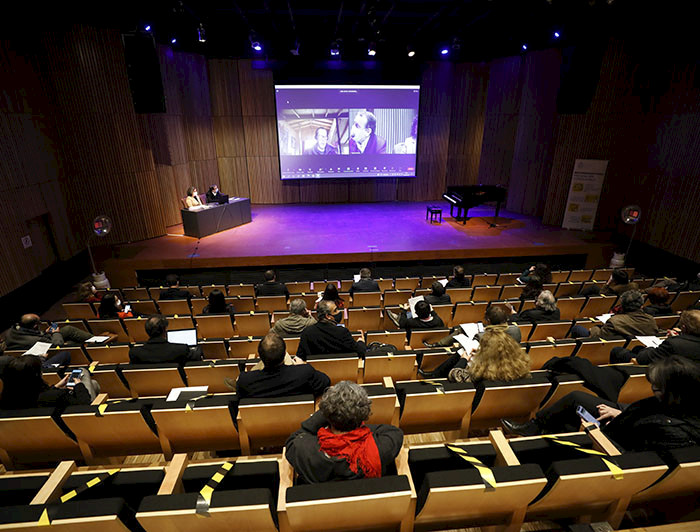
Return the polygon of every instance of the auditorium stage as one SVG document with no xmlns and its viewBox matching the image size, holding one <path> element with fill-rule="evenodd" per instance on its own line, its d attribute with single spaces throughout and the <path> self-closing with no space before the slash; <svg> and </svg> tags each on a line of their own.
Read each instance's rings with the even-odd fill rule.
<svg viewBox="0 0 700 532">
<path fill-rule="evenodd" d="M 612 246 L 600 235 L 543 225 L 538 219 L 501 210 L 498 220 L 493 220 L 494 208 L 489 206 L 478 207 L 470 210 L 471 219 L 464 225 L 456 223 L 449 215 L 449 205 L 443 202 L 443 223 L 431 224 L 426 221 L 426 205 L 439 202 L 389 202 L 391 203 L 252 205 L 252 222 L 199 240 L 183 235 L 181 225 L 170 227 L 166 236 L 138 242 L 114 246 L 103 267 L 114 285 L 126 286 L 135 284 L 135 270 L 173 270 L 256 266 L 305 265 L 397 261 L 455 259 L 476 260 L 507 257 L 586 255 L 586 267 L 601 267 Z M 488 223 L 496 221 L 497 227 L 490 227 Z"/>
</svg>

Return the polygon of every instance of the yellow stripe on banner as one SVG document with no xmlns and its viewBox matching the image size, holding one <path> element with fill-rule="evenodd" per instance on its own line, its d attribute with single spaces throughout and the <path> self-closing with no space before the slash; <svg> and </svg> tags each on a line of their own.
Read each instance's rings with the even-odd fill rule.
<svg viewBox="0 0 700 532">
<path fill-rule="evenodd" d="M 481 465 L 473 464 L 479 473 L 483 480 L 489 484 L 495 489 L 496 485 L 496 481 L 492 471 L 488 467 Z"/>
<path fill-rule="evenodd" d="M 48 509 L 44 509 L 37 523 L 37 526 L 49 526 L 51 525 L 47 510 Z"/>
<path fill-rule="evenodd" d="M 623 472 L 621 468 L 615 464 L 604 458 L 601 459 L 612 473 L 615 480 L 623 480 L 624 476 Z"/>
<path fill-rule="evenodd" d="M 597 450 L 584 448 L 577 444 L 569 441 L 557 439 L 556 437 L 549 435 L 543 435 L 543 437 L 561 445 L 568 446 L 573 448 L 585 454 L 596 456 L 600 456 L 607 468 L 612 472 L 613 476 L 616 480 L 620 480 L 624 479 L 623 470 L 618 466 L 612 462 L 606 459 L 608 455 Z"/>
<path fill-rule="evenodd" d="M 233 462 L 225 462 L 221 467 L 227 471 L 231 471 L 230 470 L 233 466 L 234 465 Z"/>
<path fill-rule="evenodd" d="M 212 477 L 211 481 L 212 480 L 218 484 L 224 477 L 224 475 L 218 472 Z"/>
<path fill-rule="evenodd" d="M 76 490 L 73 490 L 64 495 L 60 498 L 61 503 L 63 503 L 69 500 L 77 495 L 77 494 Z"/>
<path fill-rule="evenodd" d="M 469 456 L 467 452 L 464 449 L 447 444 L 445 446 L 466 461 L 475 467 L 480 475 L 485 484 L 487 490 L 496 488 L 497 484 L 492 471 L 475 457 Z"/>
<path fill-rule="evenodd" d="M 211 502 L 211 498 L 214 490 L 214 488 L 208 486 L 204 486 L 200 492 L 200 494 L 208 504 Z"/>
<path fill-rule="evenodd" d="M 99 477 L 96 477 L 90 480 L 86 483 L 87 487 L 91 487 L 99 483 L 100 481 Z"/>
</svg>

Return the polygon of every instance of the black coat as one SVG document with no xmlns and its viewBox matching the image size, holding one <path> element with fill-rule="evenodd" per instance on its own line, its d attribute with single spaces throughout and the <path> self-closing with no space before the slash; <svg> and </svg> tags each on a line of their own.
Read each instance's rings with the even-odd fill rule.
<svg viewBox="0 0 700 532">
<path fill-rule="evenodd" d="M 462 279 L 453 278 L 449 280 L 445 287 L 448 288 L 470 288 L 470 280 L 466 277 Z"/>
<path fill-rule="evenodd" d="M 362 472 L 355 473 L 351 470 L 346 460 L 342 458 L 330 457 L 320 450 L 317 435 L 319 429 L 329 424 L 321 411 L 318 411 L 301 424 L 301 429 L 290 436 L 286 443 L 286 457 L 299 475 L 301 481 L 305 483 L 312 483 L 363 478 Z M 400 451 L 403 443 L 403 432 L 398 428 L 391 425 L 375 425 L 371 424 L 367 426 L 371 431 L 379 452 L 383 477 L 390 471 L 394 460 Z"/>
<path fill-rule="evenodd" d="M 652 304 L 642 308 L 644 312 L 652 316 L 667 316 L 674 315 L 675 311 L 671 307 L 671 306 L 666 304 L 656 305 Z"/>
<path fill-rule="evenodd" d="M 362 278 L 358 281 L 353 283 L 349 291 L 351 298 L 354 292 L 379 292 L 380 288 L 378 284 L 375 280 L 367 278 Z"/>
<path fill-rule="evenodd" d="M 309 364 L 299 365 L 281 365 L 271 369 L 257 370 L 241 373 L 237 381 L 237 394 L 240 399 L 249 398 L 263 398 L 280 397 L 292 395 L 312 394 L 316 397 L 320 396 L 330 384 L 330 378 L 325 374 L 316 370 Z"/>
<path fill-rule="evenodd" d="M 700 336 L 685 334 L 679 334 L 681 335 L 669 337 L 656 348 L 649 347 L 641 350 L 634 357 L 640 365 L 647 365 L 654 361 L 674 355 L 680 355 L 700 364 Z"/>
<path fill-rule="evenodd" d="M 424 321 L 416 317 L 408 318 L 405 310 L 402 312 L 399 318 L 399 324 L 400 328 L 404 328 L 408 331 L 415 329 L 431 329 L 444 327 L 444 322 L 435 311 L 431 311 L 431 319 L 427 321 Z"/>
<path fill-rule="evenodd" d="M 536 308 L 531 308 L 513 316 L 512 321 L 525 321 L 533 323 L 552 321 L 560 321 L 560 311 L 557 307 L 554 311 L 548 311 Z"/>
<path fill-rule="evenodd" d="M 356 353 L 363 356 L 367 348 L 363 341 L 355 341 L 347 328 L 337 325 L 326 320 L 323 320 L 307 327 L 302 331 L 299 344 L 296 355 L 305 360 L 308 355 L 321 354 Z"/>
<path fill-rule="evenodd" d="M 592 391 L 600 397 L 610 401 L 617 402 L 620 390 L 626 381 L 628 376 L 625 372 L 614 367 L 602 367 L 593 365 L 588 359 L 577 357 L 553 357 L 544 364 L 542 369 L 564 374 L 576 374 L 584 380 L 584 386 Z"/>
<path fill-rule="evenodd" d="M 129 354 L 130 363 L 135 364 L 177 363 L 183 366 L 186 362 L 199 360 L 201 357 L 191 352 L 189 346 L 185 344 L 170 343 L 164 338 L 160 337 L 150 339 L 144 344 L 140 346 L 130 347 Z"/>
<path fill-rule="evenodd" d="M 159 296 L 159 300 L 181 300 L 185 299 L 189 301 L 193 295 L 188 291 L 183 289 L 171 287 L 166 290 L 160 292 Z"/>
<path fill-rule="evenodd" d="M 284 295 L 288 300 L 289 296 L 289 292 L 285 284 L 274 281 L 266 281 L 265 283 L 259 284 L 255 286 L 255 292 L 256 296 L 273 296 Z"/>
<path fill-rule="evenodd" d="M 424 296 L 424 300 L 431 305 L 438 305 L 451 304 L 451 299 L 449 294 L 444 294 L 441 296 L 436 296 L 429 294 Z"/>
</svg>

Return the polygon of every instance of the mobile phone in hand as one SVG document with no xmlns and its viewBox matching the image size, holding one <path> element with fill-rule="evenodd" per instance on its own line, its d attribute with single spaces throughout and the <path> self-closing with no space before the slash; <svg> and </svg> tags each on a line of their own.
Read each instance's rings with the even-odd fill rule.
<svg viewBox="0 0 700 532">
<path fill-rule="evenodd" d="M 128 313 L 131 312 L 131 306 L 130 304 L 126 304 L 124 308 L 124 312 Z"/>
<path fill-rule="evenodd" d="M 73 381 L 76 379 L 80 379 L 82 375 L 82 371 L 79 369 L 73 369 L 71 373 L 68 381 L 66 384 L 67 387 L 72 388 L 77 384 Z"/>
<path fill-rule="evenodd" d="M 587 422 L 592 423 L 599 427 L 600 423 L 593 415 L 584 408 L 582 406 L 578 406 L 576 410 L 577 414 L 582 420 Z"/>
</svg>

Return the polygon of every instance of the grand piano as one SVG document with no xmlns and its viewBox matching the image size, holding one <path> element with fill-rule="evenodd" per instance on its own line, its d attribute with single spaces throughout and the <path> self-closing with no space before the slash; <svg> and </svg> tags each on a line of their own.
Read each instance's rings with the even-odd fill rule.
<svg viewBox="0 0 700 532">
<path fill-rule="evenodd" d="M 488 185 L 476 185 L 472 186 L 448 186 L 446 191 L 442 197 L 450 203 L 450 215 L 459 221 L 465 222 L 469 219 L 468 210 L 473 207 L 489 202 L 493 201 L 497 202 L 495 217 L 499 214 L 501 203 L 505 199 L 506 189 L 500 186 Z M 453 208 L 457 208 L 457 216 L 453 216 Z"/>
</svg>

